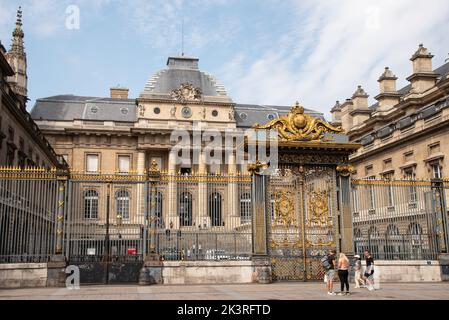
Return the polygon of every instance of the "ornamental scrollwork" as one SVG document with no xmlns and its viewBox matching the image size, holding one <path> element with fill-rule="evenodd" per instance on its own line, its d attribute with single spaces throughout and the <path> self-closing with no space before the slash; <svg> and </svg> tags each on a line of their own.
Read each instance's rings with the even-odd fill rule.
<svg viewBox="0 0 449 320">
<path fill-rule="evenodd" d="M 258 160 L 254 163 L 248 165 L 247 169 L 251 174 L 255 173 L 254 174 L 260 175 L 262 171 L 266 170 L 269 168 L 269 164 L 261 162 L 262 161 Z"/>
<path fill-rule="evenodd" d="M 283 190 L 276 192 L 275 197 L 276 216 L 275 219 L 276 224 L 279 224 L 283 226 L 288 227 L 295 226 L 297 223 L 295 216 L 295 211 L 294 196 L 292 191 Z"/>
<path fill-rule="evenodd" d="M 254 124 L 253 128 L 256 129 L 277 130 L 281 140 L 288 141 L 307 141 L 318 142 L 323 141 L 326 133 L 342 133 L 345 131 L 340 127 L 335 127 L 321 119 L 313 117 L 305 113 L 303 107 L 297 102 L 288 115 L 279 117 L 279 118 L 272 121 L 265 125 Z"/>
<path fill-rule="evenodd" d="M 201 89 L 195 87 L 191 84 L 182 84 L 180 88 L 172 91 L 170 95 L 172 98 L 181 102 L 192 101 L 201 101 L 202 97 L 202 93 Z"/>
<path fill-rule="evenodd" d="M 329 195 L 328 191 L 324 190 L 325 191 L 317 190 L 308 193 L 308 213 L 309 211 L 308 224 L 309 226 L 328 227 L 331 223 L 331 218 L 329 215 L 329 202 L 328 204 Z"/>
<path fill-rule="evenodd" d="M 342 164 L 344 165 L 338 165 L 336 169 L 340 176 L 344 177 L 348 177 L 353 173 L 355 172 L 354 168 L 352 165 L 346 164 Z"/>
</svg>

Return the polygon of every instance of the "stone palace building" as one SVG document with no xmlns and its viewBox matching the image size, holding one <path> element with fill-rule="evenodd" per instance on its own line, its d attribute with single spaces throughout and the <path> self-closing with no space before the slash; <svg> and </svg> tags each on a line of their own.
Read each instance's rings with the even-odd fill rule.
<svg viewBox="0 0 449 320">
<path fill-rule="evenodd" d="M 63 167 L 63 161 L 57 155 L 27 111 L 26 106 L 28 100 L 27 95 L 27 59 L 24 44 L 24 33 L 22 29 L 22 11 L 19 9 L 17 16 L 16 26 L 13 32 L 11 48 L 8 52 L 0 42 L 0 145 L 0 166 L 17 167 L 23 168 L 28 167 L 39 167 L 48 169 L 58 167 Z"/>
</svg>

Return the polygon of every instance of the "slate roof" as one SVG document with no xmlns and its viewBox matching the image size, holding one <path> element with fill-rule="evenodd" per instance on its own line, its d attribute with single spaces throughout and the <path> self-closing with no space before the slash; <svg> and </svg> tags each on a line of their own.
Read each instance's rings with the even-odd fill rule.
<svg viewBox="0 0 449 320">
<path fill-rule="evenodd" d="M 208 73 L 203 72 L 198 69 L 198 59 L 185 57 L 170 57 L 167 62 L 168 68 L 159 71 L 150 78 L 146 84 L 142 94 L 162 94 L 167 95 L 171 93 L 172 91 L 180 88 L 182 84 L 192 84 L 194 87 L 199 88 L 204 96 L 227 96 L 227 93 L 223 85 L 219 84 L 217 79 Z"/>
<path fill-rule="evenodd" d="M 62 121 L 85 120 L 137 122 L 137 113 L 135 100 L 130 99 L 126 100 L 109 98 L 86 97 L 70 95 L 60 95 L 37 100 L 31 114 L 34 120 L 57 120 Z M 212 76 L 198 69 L 198 59 L 186 57 L 169 57 L 167 64 L 167 68 L 158 72 L 148 81 L 142 94 L 144 96 L 166 99 L 173 90 L 181 88 L 181 84 L 189 83 L 202 90 L 203 96 L 215 97 L 216 101 L 225 101 L 232 102 L 223 86 Z M 264 124 L 290 111 L 291 106 L 280 106 L 238 104 L 235 106 L 237 127 L 250 128 L 254 123 Z M 312 110 L 306 109 L 305 111 L 317 117 L 323 118 L 323 114 Z"/>
<path fill-rule="evenodd" d="M 288 114 L 292 107 L 290 106 L 276 106 L 262 105 L 240 104 L 235 105 L 235 118 L 237 122 L 237 127 L 246 128 L 250 128 L 256 123 L 263 125 L 274 119 L 278 118 L 280 116 Z M 324 119 L 323 113 L 308 109 L 304 109 L 306 113 L 319 118 Z"/>
<path fill-rule="evenodd" d="M 125 100 L 121 99 L 87 97 L 68 95 L 60 95 L 37 100 L 31 112 L 32 118 L 36 120 L 56 120 L 61 121 L 88 120 L 128 122 L 137 122 L 137 114 L 135 100 L 129 99 Z"/>
</svg>

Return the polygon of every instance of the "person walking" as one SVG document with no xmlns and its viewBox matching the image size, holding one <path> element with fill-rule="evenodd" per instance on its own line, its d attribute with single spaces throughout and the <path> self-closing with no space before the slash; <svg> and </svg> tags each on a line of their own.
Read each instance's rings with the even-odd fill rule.
<svg viewBox="0 0 449 320">
<path fill-rule="evenodd" d="M 325 277 L 326 281 L 326 286 L 328 295 L 336 295 L 333 291 L 333 282 L 336 266 L 336 251 L 334 250 L 330 250 L 328 254 L 322 258 L 322 264 L 326 271 Z"/>
<path fill-rule="evenodd" d="M 366 280 L 367 287 L 369 291 L 373 291 L 374 289 L 374 260 L 369 250 L 365 250 L 364 255 L 365 255 L 366 265 L 364 276 Z"/>
<path fill-rule="evenodd" d="M 362 273 L 362 266 L 361 259 L 360 255 L 356 255 L 354 256 L 355 260 L 354 270 L 355 272 L 355 288 L 365 287 L 365 281 L 363 280 Z"/>
<path fill-rule="evenodd" d="M 349 269 L 350 263 L 349 265 L 349 260 L 345 254 L 344 253 L 340 253 L 340 254 L 337 266 L 338 270 L 338 275 L 340 280 L 341 288 L 339 295 L 349 295 Z M 343 291 L 346 286 L 346 292 Z"/>
</svg>

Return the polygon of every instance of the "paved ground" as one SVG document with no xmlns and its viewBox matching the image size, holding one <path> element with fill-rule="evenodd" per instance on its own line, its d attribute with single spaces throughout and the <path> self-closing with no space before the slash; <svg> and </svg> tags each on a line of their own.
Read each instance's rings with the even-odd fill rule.
<svg viewBox="0 0 449 320">
<path fill-rule="evenodd" d="M 277 283 L 269 285 L 209 285 L 187 286 L 151 286 L 147 287 L 133 286 L 83 286 L 78 290 L 68 290 L 64 288 L 20 289 L 0 290 L 0 300 L 10 299 L 69 300 L 343 300 L 352 299 L 356 300 L 383 299 L 391 300 L 442 299 L 449 299 L 449 283 L 390 284 L 381 285 L 381 289 L 371 292 L 365 289 L 353 289 L 351 296 L 328 296 L 324 290 L 324 284 L 318 283 Z"/>
</svg>

